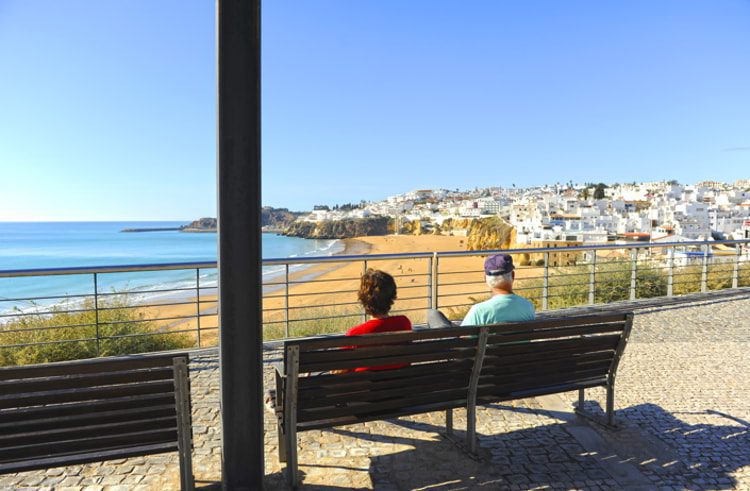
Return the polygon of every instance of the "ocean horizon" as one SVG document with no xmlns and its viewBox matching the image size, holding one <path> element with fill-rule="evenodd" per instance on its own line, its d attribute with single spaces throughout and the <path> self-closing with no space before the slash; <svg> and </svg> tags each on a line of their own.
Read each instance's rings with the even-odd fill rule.
<svg viewBox="0 0 750 491">
<path fill-rule="evenodd" d="M 0 270 L 41 269 L 158 264 L 217 261 L 217 237 L 215 233 L 192 233 L 176 231 L 122 232 L 125 228 L 176 228 L 187 223 L 180 221 L 110 221 L 106 222 L 0 222 Z M 72 275 L 13 278 L 0 278 L 0 312 L 17 309 L 33 309 L 35 305 L 48 305 L 57 301 L 53 297 L 67 295 L 85 295 L 93 292 L 92 275 Z M 170 295 L 166 290 L 195 290 L 196 278 L 195 270 L 98 274 L 98 292 L 123 291 L 153 291 L 151 295 L 145 293 L 139 295 L 151 298 Z M 340 252 L 345 248 L 341 241 L 331 240 L 303 239 L 264 232 L 262 236 L 262 258 L 287 258 L 332 255 Z M 200 285 L 202 289 L 216 287 L 216 269 L 207 269 L 200 272 Z M 278 266 L 263 268 L 264 279 L 272 278 L 284 269 Z M 294 270 L 304 269 L 304 266 L 295 266 Z"/>
</svg>

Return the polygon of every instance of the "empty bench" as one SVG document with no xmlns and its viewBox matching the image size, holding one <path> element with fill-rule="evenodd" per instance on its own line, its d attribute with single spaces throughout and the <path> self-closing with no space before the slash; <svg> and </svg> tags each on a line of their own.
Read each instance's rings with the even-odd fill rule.
<svg viewBox="0 0 750 491">
<path fill-rule="evenodd" d="M 181 488 L 190 490 L 194 488 L 191 457 L 192 433 L 188 367 L 188 356 L 184 354 L 159 354 L 127 357 L 105 358 L 0 369 L 0 474 L 179 451 Z"/>
<path fill-rule="evenodd" d="M 446 411 L 446 434 L 452 434 L 452 409 L 467 408 L 466 446 L 473 453 L 476 449 L 476 405 L 579 390 L 578 412 L 583 412 L 584 389 L 599 387 L 607 388 L 607 423 L 613 425 L 614 386 L 617 367 L 631 330 L 633 313 L 623 314 L 593 315 L 476 327 L 453 327 L 367 335 L 354 337 L 340 336 L 284 341 L 284 362 L 275 366 L 276 396 L 275 400 L 279 445 L 279 461 L 287 463 L 287 478 L 292 488 L 298 484 L 297 459 L 297 432 L 319 429 L 436 411 Z M 402 368 L 341 373 L 330 372 L 366 367 L 379 367 L 405 364 Z"/>
</svg>

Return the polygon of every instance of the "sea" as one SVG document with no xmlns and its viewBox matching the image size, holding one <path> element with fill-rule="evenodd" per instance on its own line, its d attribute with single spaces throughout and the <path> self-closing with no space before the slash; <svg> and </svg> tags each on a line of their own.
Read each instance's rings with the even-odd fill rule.
<svg viewBox="0 0 750 491">
<path fill-rule="evenodd" d="M 217 235 L 213 233 L 188 233 L 175 231 L 122 232 L 123 229 L 144 228 L 176 228 L 186 223 L 173 221 L 131 222 L 0 222 L 0 271 L 36 269 L 160 264 L 217 261 Z M 85 295 L 93 293 L 93 276 L 88 274 L 53 276 L 33 276 L 18 278 L 0 278 L 0 313 L 16 310 L 33 310 L 37 307 L 53 304 L 71 295 Z M 97 292 L 120 292 L 131 291 L 145 299 L 174 295 L 180 292 L 195 292 L 196 280 L 195 270 L 99 274 L 97 278 Z M 263 233 L 262 238 L 262 258 L 296 258 L 332 255 L 344 250 L 342 241 L 306 239 Z M 203 294 L 216 286 L 217 274 L 215 269 L 200 270 L 200 285 Z M 264 282 L 271 282 L 283 271 L 283 267 L 263 267 Z M 305 266 L 293 266 L 293 272 Z"/>
</svg>

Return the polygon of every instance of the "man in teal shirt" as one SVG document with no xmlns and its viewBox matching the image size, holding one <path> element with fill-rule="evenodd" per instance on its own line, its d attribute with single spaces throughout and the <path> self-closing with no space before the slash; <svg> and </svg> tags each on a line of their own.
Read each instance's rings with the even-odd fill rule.
<svg viewBox="0 0 750 491">
<path fill-rule="evenodd" d="M 491 291 L 492 296 L 489 300 L 473 305 L 461 323 L 462 326 L 472 326 L 533 320 L 535 316 L 534 306 L 531 302 L 513 293 L 513 284 L 515 277 L 514 267 L 511 256 L 507 254 L 498 254 L 487 258 L 484 265 L 486 282 Z M 435 310 L 428 310 L 428 327 L 444 327 L 452 325 L 448 319 L 441 313 Z"/>
</svg>

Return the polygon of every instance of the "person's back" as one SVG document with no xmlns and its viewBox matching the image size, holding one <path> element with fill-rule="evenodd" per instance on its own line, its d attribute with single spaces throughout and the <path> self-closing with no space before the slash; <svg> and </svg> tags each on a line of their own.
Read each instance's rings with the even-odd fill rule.
<svg viewBox="0 0 750 491">
<path fill-rule="evenodd" d="M 396 284 L 392 276 L 382 271 L 369 269 L 362 276 L 358 297 L 365 310 L 372 318 L 364 323 L 349 329 L 344 335 L 349 336 L 356 336 L 370 334 L 403 331 L 410 331 L 412 328 L 410 320 L 404 315 L 390 316 L 389 312 L 396 297 Z M 354 369 L 354 372 L 386 370 L 401 368 L 408 366 L 408 364 L 398 364 L 369 367 L 359 367 Z M 357 349 L 353 345 L 350 349 Z"/>
<path fill-rule="evenodd" d="M 533 320 L 535 317 L 535 310 L 533 304 L 528 300 L 513 293 L 509 294 L 498 294 L 483 302 L 473 305 L 461 323 L 462 326 L 474 326 L 492 324 L 507 322 L 515 322 Z"/>
<path fill-rule="evenodd" d="M 513 291 L 513 284 L 515 277 L 515 269 L 510 254 L 498 254 L 487 258 L 484 265 L 486 282 L 491 291 L 492 295 L 490 299 L 473 305 L 461 323 L 462 326 L 476 326 L 508 322 L 519 322 L 533 320 L 535 316 L 535 310 L 533 304 L 526 299 L 517 295 Z M 435 310 L 427 310 L 428 327 L 445 327 L 451 325 L 450 321 L 441 313 Z"/>
</svg>

